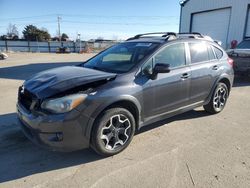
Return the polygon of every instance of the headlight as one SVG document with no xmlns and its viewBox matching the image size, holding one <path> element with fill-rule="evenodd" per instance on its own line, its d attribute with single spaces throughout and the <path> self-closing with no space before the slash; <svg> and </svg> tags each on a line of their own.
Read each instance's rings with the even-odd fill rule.
<svg viewBox="0 0 250 188">
<path fill-rule="evenodd" d="M 42 103 L 41 108 L 49 111 L 53 113 L 63 113 L 71 111 L 73 109 L 83 102 L 86 99 L 87 95 L 85 94 L 73 94 L 75 95 L 71 95 L 60 98 L 47 100 Z"/>
</svg>

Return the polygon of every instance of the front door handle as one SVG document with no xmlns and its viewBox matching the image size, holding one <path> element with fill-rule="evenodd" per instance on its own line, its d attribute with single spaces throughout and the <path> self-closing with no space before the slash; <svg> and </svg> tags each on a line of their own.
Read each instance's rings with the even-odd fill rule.
<svg viewBox="0 0 250 188">
<path fill-rule="evenodd" d="M 190 74 L 189 73 L 186 73 L 182 74 L 181 78 L 184 79 L 186 79 L 190 77 Z"/>
<path fill-rule="evenodd" d="M 216 66 L 213 66 L 212 70 L 218 70 L 219 69 L 218 65 L 214 65 Z"/>
</svg>

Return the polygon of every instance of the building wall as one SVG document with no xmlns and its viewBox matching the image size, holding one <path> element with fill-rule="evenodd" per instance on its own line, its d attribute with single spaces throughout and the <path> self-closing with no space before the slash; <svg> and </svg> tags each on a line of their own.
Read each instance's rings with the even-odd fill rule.
<svg viewBox="0 0 250 188">
<path fill-rule="evenodd" d="M 189 0 L 182 9 L 182 13 L 180 21 L 180 32 L 190 32 L 191 28 L 191 21 L 192 13 L 200 12 L 205 11 L 224 8 L 227 7 L 231 7 L 231 15 L 229 28 L 228 37 L 228 42 L 227 46 L 229 46 L 230 42 L 235 39 L 236 40 L 240 42 L 244 37 L 245 31 L 246 21 L 248 10 L 248 5 L 250 5 L 250 0 Z"/>
</svg>

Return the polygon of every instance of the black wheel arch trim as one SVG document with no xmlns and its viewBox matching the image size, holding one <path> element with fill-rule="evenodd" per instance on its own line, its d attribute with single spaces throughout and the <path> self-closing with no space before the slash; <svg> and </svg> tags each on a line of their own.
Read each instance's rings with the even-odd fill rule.
<svg viewBox="0 0 250 188">
<path fill-rule="evenodd" d="M 204 103 L 205 105 L 208 104 L 212 97 L 214 91 L 217 86 L 217 84 L 223 80 L 227 80 L 230 85 L 230 87 L 228 89 L 229 94 L 233 84 L 233 82 L 232 78 L 227 74 L 223 74 L 218 78 L 217 79 L 214 84 L 210 92 L 210 93 Z M 228 86 L 228 85 L 226 82 L 225 84 Z"/>
<path fill-rule="evenodd" d="M 123 96 L 120 96 L 116 98 L 114 98 L 110 100 L 98 107 L 95 111 L 91 116 L 87 124 L 87 128 L 85 130 L 84 135 L 90 140 L 92 129 L 95 122 L 95 121 L 98 117 L 104 110 L 110 108 L 108 107 L 112 107 L 115 104 L 122 102 L 128 102 L 133 103 L 133 104 L 136 108 L 137 113 L 137 117 L 135 117 L 136 123 L 136 129 L 140 128 L 139 127 L 139 123 L 141 122 L 141 118 L 142 110 L 141 106 L 139 102 L 135 97 L 127 95 Z"/>
</svg>

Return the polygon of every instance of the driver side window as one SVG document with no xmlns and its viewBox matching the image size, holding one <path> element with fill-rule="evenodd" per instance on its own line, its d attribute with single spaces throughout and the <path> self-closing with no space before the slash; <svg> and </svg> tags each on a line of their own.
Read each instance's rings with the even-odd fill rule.
<svg viewBox="0 0 250 188">
<path fill-rule="evenodd" d="M 183 66 L 186 64 L 185 49 L 185 44 L 183 43 L 177 43 L 179 44 L 174 44 L 166 47 L 156 55 L 155 54 L 155 59 L 154 64 L 160 63 L 161 64 L 169 64 L 171 69 L 172 68 Z"/>
</svg>

